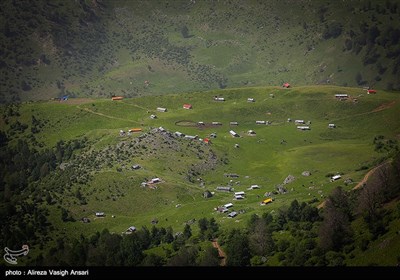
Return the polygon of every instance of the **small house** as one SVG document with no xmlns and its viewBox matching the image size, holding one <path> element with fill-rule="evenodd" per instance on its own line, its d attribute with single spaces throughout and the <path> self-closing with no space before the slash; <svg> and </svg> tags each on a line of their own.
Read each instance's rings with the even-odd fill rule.
<svg viewBox="0 0 400 280">
<path fill-rule="evenodd" d="M 105 213 L 103 212 L 97 212 L 95 213 L 96 217 L 104 217 L 105 215 Z"/>
<path fill-rule="evenodd" d="M 295 120 L 295 124 L 305 124 L 305 121 L 303 120 Z"/>
<path fill-rule="evenodd" d="M 264 205 L 271 203 L 273 201 L 272 198 L 268 198 L 266 199 L 265 199 L 260 203 Z"/>
<path fill-rule="evenodd" d="M 200 121 L 196 124 L 203 126 L 201 125 L 205 125 L 206 124 L 202 121 Z"/>
<path fill-rule="evenodd" d="M 149 118 L 153 119 L 157 119 L 157 116 L 153 114 L 149 116 L 151 117 Z"/>
<path fill-rule="evenodd" d="M 112 99 L 113 101 L 122 100 L 123 100 L 123 97 L 121 96 L 113 96 Z"/>
<path fill-rule="evenodd" d="M 186 135 L 182 133 L 178 131 L 177 130 L 174 134 L 179 137 L 183 137 Z"/>
<path fill-rule="evenodd" d="M 224 174 L 225 177 L 236 178 L 240 177 L 239 176 L 238 174 L 232 173 L 228 173 Z"/>
<path fill-rule="evenodd" d="M 340 100 L 343 100 L 348 98 L 349 97 L 348 94 L 335 94 L 335 97 Z"/>
<path fill-rule="evenodd" d="M 137 170 L 141 168 L 142 167 L 138 164 L 134 164 L 136 165 L 132 165 L 132 167 L 130 167 L 134 170 Z"/>
<path fill-rule="evenodd" d="M 212 197 L 212 193 L 210 191 L 206 190 L 203 194 L 204 199 L 205 198 L 209 198 Z"/>
<path fill-rule="evenodd" d="M 239 195 L 244 196 L 245 194 L 245 192 L 243 191 L 239 191 L 241 192 L 235 192 L 234 195 Z"/>
<path fill-rule="evenodd" d="M 252 190 L 256 189 L 260 189 L 260 186 L 258 185 L 251 185 L 249 189 Z"/>
<path fill-rule="evenodd" d="M 255 102 L 255 99 L 253 98 L 247 98 L 247 102 Z"/>
<path fill-rule="evenodd" d="M 209 144 L 211 143 L 211 140 L 208 138 L 204 138 L 203 141 L 204 143 Z"/>
<path fill-rule="evenodd" d="M 335 175 L 333 176 L 332 176 L 330 181 L 333 182 L 340 179 L 341 177 L 341 175 Z"/>
<path fill-rule="evenodd" d="M 308 126 L 297 126 L 297 129 L 302 130 L 310 130 L 310 127 Z"/>
<path fill-rule="evenodd" d="M 157 111 L 162 112 L 167 112 L 167 108 L 159 107 L 157 107 Z"/>
<path fill-rule="evenodd" d="M 153 184 L 161 182 L 160 178 L 154 178 L 150 180 L 150 183 Z"/>
<path fill-rule="evenodd" d="M 235 211 L 232 212 L 228 214 L 228 218 L 233 218 L 237 216 L 237 212 Z"/>
<path fill-rule="evenodd" d="M 221 213 L 225 213 L 229 211 L 227 208 L 223 207 L 220 207 L 216 208 L 217 211 Z"/>
<path fill-rule="evenodd" d="M 217 136 L 217 134 L 215 133 L 211 133 L 210 136 L 212 138 L 216 138 Z"/>
<path fill-rule="evenodd" d="M 225 101 L 225 99 L 224 98 L 215 96 L 214 99 L 216 101 Z"/>
<path fill-rule="evenodd" d="M 186 109 L 192 109 L 192 105 L 190 104 L 183 104 L 183 108 Z"/>
<path fill-rule="evenodd" d="M 229 123 L 231 124 L 229 125 L 233 126 L 237 126 L 238 124 L 238 122 L 234 121 Z"/>
<path fill-rule="evenodd" d="M 257 135 L 256 134 L 256 132 L 254 130 L 250 130 L 246 133 L 251 136 Z"/>
<path fill-rule="evenodd" d="M 290 84 L 286 82 L 287 83 L 283 83 L 282 87 L 287 88 L 291 87 L 290 86 Z"/>
<path fill-rule="evenodd" d="M 212 125 L 222 125 L 222 123 L 220 122 L 214 122 L 216 121 L 212 122 Z"/>
<path fill-rule="evenodd" d="M 158 129 L 159 131 L 163 132 L 167 131 L 162 127 L 160 126 Z"/>
<path fill-rule="evenodd" d="M 225 204 L 224 207 L 227 208 L 233 207 L 233 204 L 231 203 L 227 203 L 229 204 Z"/>
<path fill-rule="evenodd" d="M 377 91 L 372 89 L 368 89 L 367 92 L 369 94 L 376 94 L 377 92 Z"/>
<path fill-rule="evenodd" d="M 126 231 L 126 232 L 131 233 L 136 231 L 136 227 L 132 226 L 130 226 Z"/>
<path fill-rule="evenodd" d="M 140 132 L 143 130 L 140 128 L 133 128 L 128 131 L 130 132 Z"/>
<path fill-rule="evenodd" d="M 233 188 L 228 186 L 219 186 L 215 189 L 218 191 L 229 192 L 233 191 Z"/>
<path fill-rule="evenodd" d="M 235 131 L 231 130 L 228 132 L 230 133 L 232 137 L 239 137 L 239 133 L 238 135 Z"/>
<path fill-rule="evenodd" d="M 245 199 L 244 198 L 244 196 L 242 195 L 234 195 L 234 199 L 237 200 Z"/>
<path fill-rule="evenodd" d="M 256 124 L 266 124 L 266 121 L 262 121 L 258 120 L 260 121 L 256 121 Z"/>
<path fill-rule="evenodd" d="M 194 140 L 198 138 L 198 135 L 193 135 L 195 136 L 191 135 L 185 135 L 184 137 L 185 139 Z"/>
<path fill-rule="evenodd" d="M 328 127 L 331 128 L 335 128 L 337 126 L 334 124 L 328 124 Z"/>
</svg>

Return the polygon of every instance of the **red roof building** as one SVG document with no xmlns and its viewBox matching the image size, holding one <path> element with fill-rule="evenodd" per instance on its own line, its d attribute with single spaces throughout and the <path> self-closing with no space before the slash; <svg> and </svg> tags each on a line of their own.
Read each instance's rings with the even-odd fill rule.
<svg viewBox="0 0 400 280">
<path fill-rule="evenodd" d="M 183 108 L 186 109 L 192 109 L 192 105 L 190 104 L 183 104 Z"/>
<path fill-rule="evenodd" d="M 372 89 L 370 89 L 368 90 L 367 91 L 368 94 L 373 94 L 377 93 L 377 91 Z"/>
<path fill-rule="evenodd" d="M 285 88 L 289 88 L 290 86 L 290 84 L 288 83 L 284 83 L 282 86 Z"/>
<path fill-rule="evenodd" d="M 203 141 L 204 143 L 209 144 L 211 142 L 209 138 L 204 138 Z"/>
</svg>

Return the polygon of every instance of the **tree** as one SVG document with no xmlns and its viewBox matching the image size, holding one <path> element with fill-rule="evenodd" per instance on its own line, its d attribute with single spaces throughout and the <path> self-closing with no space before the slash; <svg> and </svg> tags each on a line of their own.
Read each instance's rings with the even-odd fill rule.
<svg viewBox="0 0 400 280">
<path fill-rule="evenodd" d="M 207 246 L 204 251 L 200 257 L 199 264 L 201 266 L 217 266 L 220 264 L 219 253 L 218 255 L 218 250 L 210 245 L 211 246 Z"/>
<path fill-rule="evenodd" d="M 164 260 L 161 256 L 157 255 L 153 254 L 155 253 L 151 253 L 148 255 L 146 255 L 141 264 L 141 266 L 161 266 L 164 264 Z"/>
<path fill-rule="evenodd" d="M 182 246 L 176 255 L 175 255 L 169 260 L 167 265 L 172 266 L 192 266 L 196 265 L 196 259 L 198 255 L 198 250 L 197 246 L 187 247 L 183 246 L 183 248 Z"/>
<path fill-rule="evenodd" d="M 170 226 L 166 229 L 166 233 L 163 239 L 163 242 L 168 243 L 170 243 L 174 241 L 173 232 L 173 230 L 171 226 Z"/>
<path fill-rule="evenodd" d="M 329 24 L 327 24 L 325 25 L 325 29 L 323 34 L 323 38 L 326 39 L 332 38 L 336 38 L 341 35 L 343 28 L 341 23 L 339 22 L 333 22 Z"/>
<path fill-rule="evenodd" d="M 190 238 L 192 235 L 191 229 L 190 225 L 186 224 L 184 228 L 183 235 L 186 240 Z"/>
<path fill-rule="evenodd" d="M 336 207 L 332 201 L 330 196 L 326 201 L 324 209 L 323 217 L 323 221 L 320 227 L 319 234 L 319 238 L 321 247 L 326 250 L 332 250 L 336 251 L 340 250 L 343 246 L 351 241 L 352 233 L 349 220 L 348 215 L 343 212 L 340 208 Z"/>
<path fill-rule="evenodd" d="M 268 231 L 266 223 L 264 219 L 258 219 L 254 227 L 254 229 L 249 235 L 249 245 L 250 249 L 253 254 L 253 255 L 257 255 L 262 256 L 271 255 L 274 249 L 274 242 L 272 238 L 272 232 Z"/>
<path fill-rule="evenodd" d="M 136 266 L 141 263 L 144 258 L 144 256 L 142 250 L 144 246 L 141 242 L 137 235 L 138 234 L 133 233 L 124 237 L 120 243 L 120 247 L 118 255 L 119 259 L 121 265 L 128 266 Z"/>
<path fill-rule="evenodd" d="M 200 234 L 204 235 L 204 233 L 208 228 L 209 224 L 207 218 L 202 218 L 198 220 L 198 225 L 200 229 Z"/>
<path fill-rule="evenodd" d="M 227 263 L 230 266 L 246 266 L 250 264 L 250 252 L 248 239 L 246 234 L 242 233 L 239 229 L 233 229 L 229 234 L 228 239 L 226 243 Z"/>
<path fill-rule="evenodd" d="M 287 216 L 289 220 L 294 221 L 300 221 L 301 216 L 301 212 L 300 205 L 296 199 L 294 200 L 293 200 L 288 210 Z"/>
</svg>

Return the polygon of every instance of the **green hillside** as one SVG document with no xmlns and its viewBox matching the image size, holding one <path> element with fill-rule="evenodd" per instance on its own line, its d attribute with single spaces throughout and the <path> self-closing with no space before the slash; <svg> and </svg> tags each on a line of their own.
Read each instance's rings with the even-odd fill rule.
<svg viewBox="0 0 400 280">
<path fill-rule="evenodd" d="M 263 86 L 280 86 L 284 81 L 299 85 L 331 84 L 341 86 L 368 86 L 380 89 L 400 89 L 399 72 L 399 44 L 400 34 L 398 13 L 400 9 L 398 1 L 276 1 L 155 1 L 15 1 L 7 0 L 0 3 L 0 95 L 2 103 L 23 100 L 47 100 L 65 95 L 84 97 L 108 97 L 114 94 L 128 97 L 199 91 L 228 88 Z"/>
<path fill-rule="evenodd" d="M 321 204 L 338 185 L 348 192 L 361 181 L 369 170 L 393 157 L 398 150 L 400 98 L 397 92 L 381 90 L 372 95 L 359 88 L 328 86 L 305 86 L 285 89 L 281 87 L 255 87 L 131 98 L 121 100 L 69 98 L 65 101 L 32 102 L 2 106 L 1 139 L 2 157 L 2 244 L 16 247 L 23 239 L 31 245 L 32 257 L 37 256 L 44 246 L 66 236 L 73 238 L 92 235 L 105 229 L 118 235 L 131 226 L 152 228 L 152 221 L 157 220 L 157 226 L 167 228 L 171 226 L 174 232 L 182 232 L 186 223 L 194 223 L 202 218 L 214 218 L 223 231 L 246 227 L 254 214 L 275 214 L 295 200 L 315 207 Z M 231 210 L 240 213 L 234 218 L 228 218 L 226 214 L 217 212 L 214 208 L 233 202 Z M 390 257 L 381 261 L 392 266 L 396 255 L 394 250 Z M 232 193 L 216 191 L 218 186 L 233 187 Z M 235 200 L 233 192 L 246 192 L 244 199 Z M 260 205 L 268 194 L 275 200 L 270 204 Z M 193 140 L 174 134 L 178 131 L 198 138 Z M 153 178 L 160 178 L 161 183 L 141 185 Z M 368 264 L 370 260 L 361 261 L 357 258 L 348 264 Z M 343 100 L 336 99 L 335 94 L 347 94 L 348 98 Z M 400 240 L 397 235 L 391 239 L 397 249 Z M 209 199 L 202 196 L 207 190 L 214 194 Z M 339 174 L 342 178 L 332 183 L 331 177 Z M 194 107 L 188 110 L 181 107 L 187 102 Z M 105 212 L 105 218 L 96 217 L 95 212 Z M 235 131 L 240 137 L 231 137 L 229 130 Z M 308 126 L 311 130 L 299 130 L 297 126 Z M 89 218 L 91 223 L 82 223 L 81 218 Z M 140 132 L 127 132 L 134 128 L 142 128 Z M 259 189 L 248 190 L 251 185 L 258 185 Z M 285 184 L 284 180 L 290 175 L 294 177 Z M 215 96 L 221 97 L 226 101 L 215 101 Z M 157 111 L 158 107 L 167 108 L 166 112 Z M 295 124 L 295 120 L 304 120 L 304 124 Z M 210 139 L 209 145 L 199 139 Z M 141 168 L 136 170 L 131 167 L 138 164 Z M 256 135 L 249 135 L 248 130 L 253 130 Z M 193 226 L 191 230 L 195 233 L 199 230 Z M 334 124 L 335 128 L 329 128 L 327 124 Z M 234 173 L 239 177 L 226 177 Z M 20 223 L 25 223 L 27 227 L 21 228 Z M 264 120 L 267 124 L 255 124 Z M 392 207 L 396 210 L 397 200 Z"/>
</svg>

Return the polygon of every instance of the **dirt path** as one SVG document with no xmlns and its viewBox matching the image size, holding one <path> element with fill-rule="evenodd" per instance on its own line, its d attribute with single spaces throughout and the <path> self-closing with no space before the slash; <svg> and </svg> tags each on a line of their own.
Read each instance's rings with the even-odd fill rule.
<svg viewBox="0 0 400 280">
<path fill-rule="evenodd" d="M 364 184 L 368 181 L 369 177 L 375 173 L 376 171 L 377 170 L 383 166 L 387 164 L 387 162 L 385 162 L 375 167 L 369 171 L 368 172 L 364 177 L 353 189 L 354 190 L 359 188 L 363 186 L 363 184 Z"/>
<path fill-rule="evenodd" d="M 135 107 L 148 111 L 152 112 L 150 111 L 154 111 L 156 110 L 152 110 L 148 108 L 142 106 L 136 105 L 138 104 L 133 104 L 122 101 L 119 103 L 123 103 L 129 106 Z"/>
<path fill-rule="evenodd" d="M 96 115 L 112 119 L 120 120 L 129 122 L 137 124 L 140 124 L 140 122 L 135 121 L 128 119 L 120 118 L 112 116 L 97 112 L 94 111 L 89 109 L 90 108 L 82 108 L 78 106 L 76 107 L 80 109 Z"/>
<path fill-rule="evenodd" d="M 360 116 L 367 115 L 382 111 L 388 109 L 392 107 L 396 104 L 397 100 L 395 100 L 393 101 L 388 103 L 384 103 L 377 107 L 371 111 L 360 113 L 343 117 L 332 120 L 333 121 L 341 120 L 345 119 L 352 118 Z"/>
<path fill-rule="evenodd" d="M 377 170 L 388 163 L 389 162 L 385 162 L 381 164 L 368 171 L 366 175 L 364 177 L 352 190 L 355 190 L 361 187 L 368 181 L 369 177 L 373 175 Z M 319 209 L 324 207 L 326 202 L 327 201 L 323 201 L 316 207 Z"/>
<path fill-rule="evenodd" d="M 212 243 L 213 247 L 218 249 L 219 258 L 221 259 L 220 266 L 226 266 L 226 255 L 224 251 L 222 249 L 218 243 L 218 242 L 219 241 L 216 240 L 212 241 Z"/>
<path fill-rule="evenodd" d="M 396 100 L 393 101 L 388 103 L 385 103 L 374 109 L 372 112 L 377 112 L 390 108 L 394 106 L 396 102 Z"/>
</svg>

